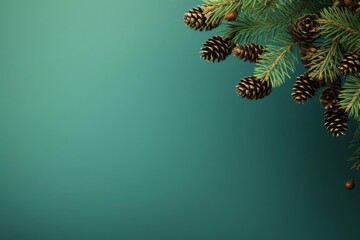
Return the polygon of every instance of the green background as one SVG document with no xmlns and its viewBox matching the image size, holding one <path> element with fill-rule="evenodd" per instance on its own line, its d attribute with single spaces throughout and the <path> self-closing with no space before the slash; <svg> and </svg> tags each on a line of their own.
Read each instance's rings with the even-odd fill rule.
<svg viewBox="0 0 360 240">
<path fill-rule="evenodd" d="M 342 185 L 350 176 L 347 145 L 352 136 L 336 139 L 326 133 L 323 126 L 322 109 L 317 100 L 302 106 L 294 104 L 290 96 L 293 79 L 262 102 L 249 102 L 236 96 L 234 87 L 241 77 L 251 75 L 252 67 L 233 58 L 221 64 L 209 64 L 199 58 L 198 51 L 202 43 L 214 33 L 198 33 L 184 26 L 182 16 L 200 1 L 158 0 L 149 1 L 111 0 L 0 0 L 0 240 L 110 239 L 159 240 L 233 240 L 301 240 L 308 239 L 345 240 L 358 238 L 360 222 L 360 189 L 349 192 Z"/>
</svg>

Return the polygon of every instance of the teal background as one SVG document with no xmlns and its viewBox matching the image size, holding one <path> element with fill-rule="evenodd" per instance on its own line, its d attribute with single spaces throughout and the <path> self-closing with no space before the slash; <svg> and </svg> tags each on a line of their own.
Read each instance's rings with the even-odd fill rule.
<svg viewBox="0 0 360 240">
<path fill-rule="evenodd" d="M 336 139 L 326 134 L 323 126 L 321 105 L 315 100 L 304 106 L 294 104 L 290 96 L 293 79 L 262 102 L 249 102 L 236 96 L 234 87 L 241 77 L 251 75 L 252 67 L 232 58 L 220 64 L 211 65 L 200 59 L 198 51 L 202 43 L 214 33 L 198 33 L 184 26 L 182 15 L 200 1 L 156 0 L 151 1 L 99 0 L 0 0 L 0 240 L 110 239 L 159 240 L 228 240 L 232 239 L 253 240 L 310 240 L 315 239 L 338 240 L 357 239 L 359 235 L 360 216 L 359 189 L 349 192 L 342 185 L 350 176 L 347 145 L 352 136 Z"/>
</svg>

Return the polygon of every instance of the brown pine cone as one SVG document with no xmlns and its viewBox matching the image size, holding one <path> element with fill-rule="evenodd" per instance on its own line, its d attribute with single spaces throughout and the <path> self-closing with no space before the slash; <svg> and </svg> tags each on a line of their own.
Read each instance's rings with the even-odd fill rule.
<svg viewBox="0 0 360 240">
<path fill-rule="evenodd" d="M 311 60 L 313 56 L 317 51 L 317 48 L 313 46 L 304 46 L 306 47 L 301 47 L 300 52 L 301 56 L 301 60 L 304 65 L 304 67 L 308 69 L 312 66 L 312 62 Z"/>
<path fill-rule="evenodd" d="M 244 98 L 245 97 L 250 100 L 254 100 L 261 99 L 267 96 L 272 92 L 272 88 L 270 80 L 269 81 L 265 81 L 254 76 L 250 76 L 245 78 L 240 81 L 236 87 L 236 91 L 238 95 Z"/>
<path fill-rule="evenodd" d="M 292 94 L 291 94 L 295 102 L 301 104 L 305 103 L 307 100 L 316 95 L 317 90 L 319 89 L 320 85 L 319 81 L 310 79 L 310 78 L 307 73 L 303 73 L 305 74 L 299 76 L 296 81 L 294 85 Z"/>
<path fill-rule="evenodd" d="M 334 111 L 334 112 L 338 110 L 340 106 L 339 104 L 340 100 L 339 101 L 339 96 L 341 89 L 340 85 L 336 84 L 332 84 L 325 88 L 325 89 L 320 96 L 320 102 L 326 110 L 330 110 Z"/>
<path fill-rule="evenodd" d="M 324 123 L 328 132 L 337 137 L 341 135 L 345 135 L 346 132 L 348 128 L 348 123 L 347 125 L 348 119 L 347 114 L 341 109 L 339 109 L 339 110 L 335 112 L 331 110 L 326 110 L 324 114 Z"/>
<path fill-rule="evenodd" d="M 301 43 L 311 43 L 320 37 L 320 25 L 318 21 L 318 15 L 314 14 L 308 14 L 298 19 L 292 27 L 292 33 L 294 38 Z"/>
<path fill-rule="evenodd" d="M 339 67 L 338 67 L 340 71 L 343 75 L 345 75 L 349 74 L 354 75 L 358 72 L 360 71 L 360 51 L 349 51 L 344 54 L 343 58 L 340 63 Z"/>
<path fill-rule="evenodd" d="M 219 26 L 221 24 L 219 23 L 214 24 L 210 24 L 207 22 L 207 18 L 204 13 L 203 8 L 207 6 L 199 6 L 189 10 L 189 12 L 184 15 L 184 20 L 185 24 L 189 26 L 190 28 L 194 28 L 195 30 L 204 31 L 202 30 L 209 31 Z"/>
<path fill-rule="evenodd" d="M 263 46 L 253 43 L 249 44 L 239 45 L 236 45 L 232 51 L 232 54 L 238 58 L 238 59 L 248 61 L 253 63 L 258 62 L 261 58 L 261 56 L 264 52 L 265 51 Z"/>
<path fill-rule="evenodd" d="M 201 50 L 201 58 L 209 62 L 219 62 L 224 60 L 230 55 L 231 51 L 231 42 L 229 39 L 219 36 L 214 36 L 209 39 L 203 44 L 204 46 Z"/>
<path fill-rule="evenodd" d="M 353 190 L 354 189 L 356 184 L 355 183 L 355 179 L 353 178 L 345 182 L 345 187 L 349 190 Z"/>
<path fill-rule="evenodd" d="M 224 19 L 228 21 L 235 21 L 238 15 L 238 11 L 235 10 L 229 13 L 224 16 Z"/>
</svg>

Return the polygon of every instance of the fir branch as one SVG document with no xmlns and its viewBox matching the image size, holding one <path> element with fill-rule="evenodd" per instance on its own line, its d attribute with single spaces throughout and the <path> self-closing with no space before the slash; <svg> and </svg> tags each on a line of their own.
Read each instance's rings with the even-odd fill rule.
<svg viewBox="0 0 360 240">
<path fill-rule="evenodd" d="M 286 77 L 290 78 L 289 72 L 295 72 L 295 64 L 297 63 L 298 59 L 297 55 L 294 53 L 293 48 L 296 42 L 290 37 L 286 37 L 288 38 L 276 39 L 281 45 L 276 46 L 274 45 L 270 45 L 266 46 L 266 51 L 262 58 L 255 68 L 255 76 L 266 81 L 270 80 L 273 86 L 275 87 L 279 86 L 285 82 Z"/>
<path fill-rule="evenodd" d="M 332 82 L 336 80 L 340 75 L 338 68 L 339 63 L 341 59 L 342 55 L 339 44 L 336 40 L 331 43 L 326 43 L 321 46 L 311 58 L 312 65 L 309 70 L 309 76 L 314 79 L 327 81 Z"/>
<path fill-rule="evenodd" d="M 225 25 L 224 34 L 226 37 L 233 36 L 233 42 L 241 44 L 255 42 L 259 42 L 259 40 L 265 37 L 269 37 L 272 33 L 276 24 L 272 22 L 268 22 L 261 19 L 256 20 L 251 16 L 245 13 L 241 13 L 238 17 L 237 21 L 229 22 Z"/>
<path fill-rule="evenodd" d="M 331 7 L 333 4 L 334 0 L 317 0 L 315 1 L 312 0 L 308 1 L 305 7 L 309 13 L 314 13 L 319 14 L 323 8 Z M 305 2 L 304 0 L 303 2 Z"/>
<path fill-rule="evenodd" d="M 360 120 L 360 77 L 359 77 L 352 76 L 347 78 L 342 91 L 340 95 L 341 100 L 342 99 L 340 103 L 342 107 L 349 115 L 349 116 L 353 117 L 358 120 Z"/>
<path fill-rule="evenodd" d="M 300 16 L 310 13 L 314 13 L 314 9 L 322 9 L 320 8 L 330 5 L 329 0 L 318 1 L 298 0 L 290 0 L 286 1 L 282 0 L 256 0 L 252 1 L 243 1 L 242 11 L 236 22 L 230 22 L 225 25 L 224 36 L 235 36 L 233 42 L 241 44 L 245 43 L 258 42 L 263 39 L 271 39 L 276 35 L 282 34 L 287 31 L 288 26 L 295 22 Z"/>
<path fill-rule="evenodd" d="M 205 11 L 207 18 L 207 23 L 210 24 L 214 24 L 221 23 L 224 19 L 225 16 L 229 13 L 233 11 L 240 11 L 242 4 L 243 0 L 203 0 L 207 7 L 206 6 Z"/>
<path fill-rule="evenodd" d="M 265 19 L 272 21 L 280 19 L 284 16 L 288 16 L 293 13 L 298 13 L 305 9 L 307 5 L 310 0 L 290 0 L 286 1 L 282 0 L 255 0 L 253 1 L 244 2 L 243 9 L 252 15 L 256 19 L 260 18 Z"/>
<path fill-rule="evenodd" d="M 274 62 L 270 67 L 267 72 L 264 78 L 265 81 L 268 81 L 270 78 L 271 73 L 272 73 L 277 65 L 279 65 L 280 62 L 284 57 L 287 52 L 290 51 L 291 47 L 296 43 L 294 42 L 291 43 L 285 48 Z"/>
<path fill-rule="evenodd" d="M 357 14 L 353 12 L 346 8 L 325 8 L 321 13 L 321 19 L 318 20 L 321 25 L 322 34 L 326 39 L 334 41 L 338 41 L 347 49 L 352 50 L 357 48 L 360 44 L 360 19 Z"/>
</svg>

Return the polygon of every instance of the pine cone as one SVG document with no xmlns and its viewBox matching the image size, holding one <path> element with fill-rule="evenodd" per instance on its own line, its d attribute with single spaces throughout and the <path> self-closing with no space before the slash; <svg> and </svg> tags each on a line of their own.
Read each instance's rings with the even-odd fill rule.
<svg viewBox="0 0 360 240">
<path fill-rule="evenodd" d="M 238 58 L 239 60 L 243 59 L 246 61 L 252 62 L 253 63 L 258 62 L 261 58 L 261 56 L 264 52 L 265 51 L 263 46 L 253 43 L 250 44 L 238 45 L 232 50 L 232 54 Z"/>
<path fill-rule="evenodd" d="M 292 94 L 291 94 L 295 102 L 301 104 L 305 103 L 308 99 L 316 95 L 317 90 L 319 89 L 320 85 L 319 81 L 310 79 L 310 78 L 306 72 L 305 74 L 301 75 L 297 78 L 296 82 L 294 85 Z"/>
<path fill-rule="evenodd" d="M 340 99 L 339 101 L 339 96 L 341 88 L 338 84 L 333 84 L 329 86 L 322 92 L 322 93 L 320 97 L 320 102 L 326 110 L 330 110 L 334 111 L 334 112 L 338 110 L 340 105 L 339 106 Z"/>
<path fill-rule="evenodd" d="M 221 24 L 219 23 L 214 24 L 210 24 L 207 22 L 207 18 L 205 15 L 203 10 L 203 6 L 199 6 L 197 7 L 192 9 L 187 13 L 184 16 L 184 20 L 185 24 L 189 26 L 190 28 L 194 28 L 195 30 L 204 31 L 202 30 L 209 31 L 219 26 Z"/>
<path fill-rule="evenodd" d="M 318 22 L 318 16 L 315 14 L 308 14 L 298 19 L 295 23 L 292 28 L 292 33 L 295 39 L 300 42 L 303 43 L 311 43 L 320 37 L 320 25 Z"/>
<path fill-rule="evenodd" d="M 344 54 L 343 58 L 340 63 L 339 68 L 340 72 L 344 75 L 350 74 L 353 75 L 360 71 L 360 51 L 349 51 Z"/>
<path fill-rule="evenodd" d="M 309 69 L 312 65 L 312 61 L 311 60 L 313 56 L 317 51 L 317 48 L 313 46 L 305 46 L 307 47 L 303 47 L 300 49 L 301 59 L 302 63 L 303 63 L 305 68 Z"/>
<path fill-rule="evenodd" d="M 261 99 L 267 96 L 272 92 L 272 88 L 271 83 L 270 81 L 265 81 L 254 76 L 250 76 L 252 77 L 247 77 L 241 80 L 236 87 L 237 94 L 242 97 L 244 98 L 245 97 L 250 100 L 259 99 Z"/>
<path fill-rule="evenodd" d="M 347 125 L 348 119 L 347 114 L 341 109 L 339 109 L 339 110 L 335 112 L 331 110 L 326 110 L 324 114 L 324 121 L 327 131 L 337 137 L 341 135 L 345 135 L 346 132 L 348 128 L 348 123 Z"/>
<path fill-rule="evenodd" d="M 230 55 L 231 51 L 231 42 L 229 39 L 219 36 L 213 36 L 213 37 L 209 39 L 203 44 L 204 46 L 201 50 L 201 58 L 202 58 L 207 61 L 212 62 L 219 62 L 224 60 Z"/>
</svg>

